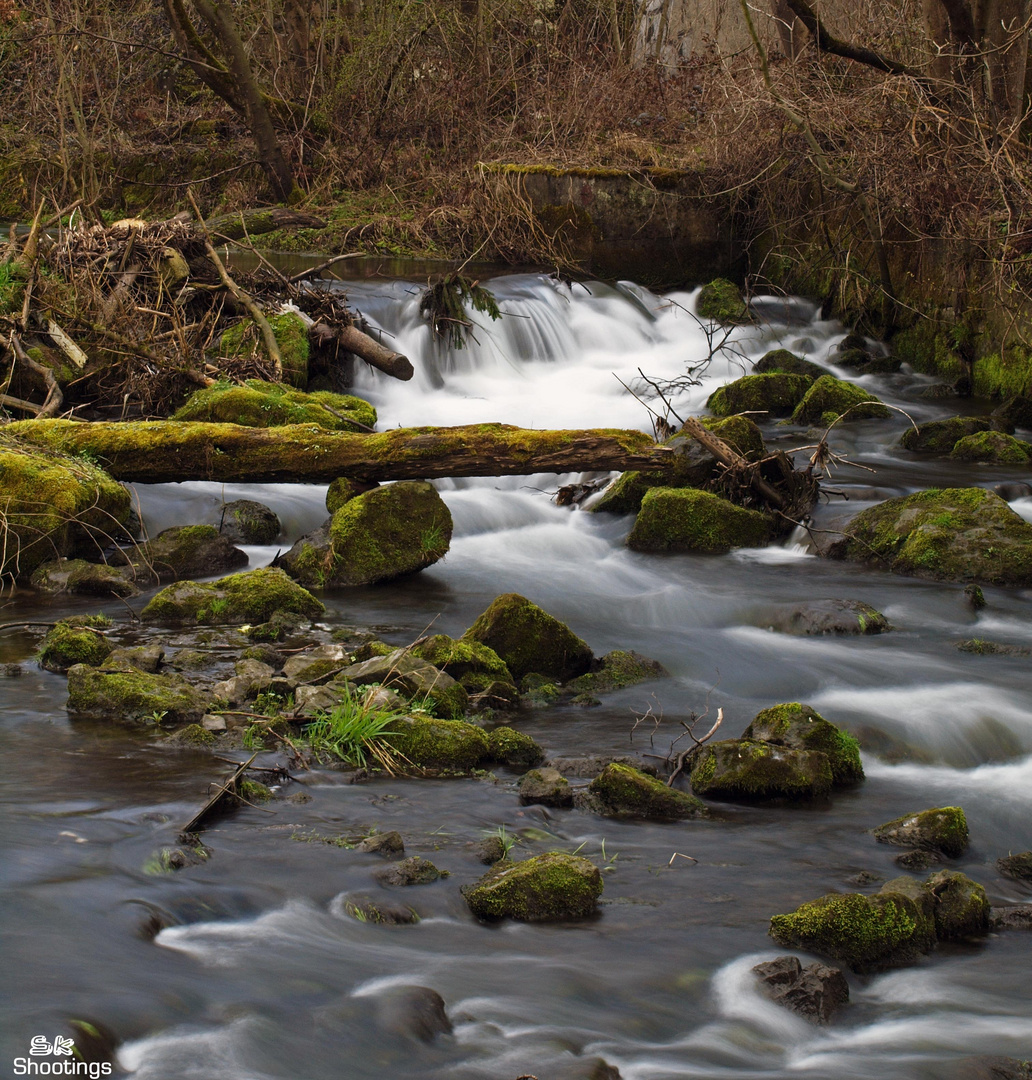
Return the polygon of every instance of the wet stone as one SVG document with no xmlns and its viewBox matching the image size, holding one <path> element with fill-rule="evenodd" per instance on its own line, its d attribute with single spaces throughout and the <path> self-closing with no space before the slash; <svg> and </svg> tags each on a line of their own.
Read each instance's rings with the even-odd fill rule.
<svg viewBox="0 0 1032 1080">
<path fill-rule="evenodd" d="M 356 850 L 367 853 L 373 853 L 386 856 L 404 853 L 404 844 L 400 833 L 395 830 L 383 833 L 376 833 L 361 841 L 357 846 Z"/>
<path fill-rule="evenodd" d="M 491 836 L 475 842 L 470 845 L 471 852 L 478 861 L 490 867 L 504 858 L 506 853 L 504 844 L 499 836 Z"/>
<path fill-rule="evenodd" d="M 1017 854 L 1013 854 L 999 858 L 996 863 L 997 870 L 1003 875 L 1012 879 L 1032 883 L 1032 850 Z"/>
<path fill-rule="evenodd" d="M 396 863 L 376 872 L 374 876 L 381 885 L 394 886 L 410 886 L 426 884 L 433 882 L 445 875 L 431 862 L 418 856 L 413 856 Z"/>
<path fill-rule="evenodd" d="M 896 856 L 893 860 L 895 864 L 903 869 L 920 872 L 925 870 L 941 861 L 937 852 L 919 849 L 911 849 Z"/>
<path fill-rule="evenodd" d="M 997 906 L 991 909 L 990 925 L 993 930 L 1032 930 L 1032 904 Z"/>
<path fill-rule="evenodd" d="M 440 994 L 430 988 L 418 986 L 395 986 L 384 991 L 377 1001 L 377 1018 L 380 1026 L 386 1031 L 425 1042 L 431 1042 L 439 1035 L 452 1033 L 452 1025 L 447 1015 L 444 1001 Z"/>
<path fill-rule="evenodd" d="M 573 803 L 573 792 L 568 781 L 556 769 L 545 767 L 527 772 L 519 781 L 519 798 L 522 805 L 537 804 L 554 807 L 570 807 Z"/>
<path fill-rule="evenodd" d="M 841 970 L 818 963 L 810 964 L 804 968 L 796 956 L 784 956 L 755 966 L 752 970 L 758 977 L 763 990 L 773 1001 L 788 1008 L 814 1023 L 826 1025 L 837 1009 L 849 1000 L 848 982 Z"/>
<path fill-rule="evenodd" d="M 412 925 L 420 922 L 420 917 L 414 909 L 387 899 L 375 899 L 361 895 L 352 895 L 344 900 L 343 907 L 344 913 L 358 921 L 383 925 Z"/>
</svg>

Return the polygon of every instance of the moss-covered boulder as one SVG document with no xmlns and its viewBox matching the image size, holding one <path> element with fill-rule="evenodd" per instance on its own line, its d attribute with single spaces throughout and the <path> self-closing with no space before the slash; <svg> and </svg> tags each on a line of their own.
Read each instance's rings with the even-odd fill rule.
<svg viewBox="0 0 1032 1080">
<path fill-rule="evenodd" d="M 510 918 L 531 922 L 559 921 L 587 917 L 596 911 L 598 899 L 603 890 L 602 878 L 598 869 L 588 859 L 560 852 L 550 852 L 516 863 L 505 860 L 495 864 L 478 882 L 463 887 L 461 891 L 473 914 L 482 919 Z"/>
<path fill-rule="evenodd" d="M 707 406 L 715 415 L 722 416 L 747 412 L 764 413 L 772 417 L 786 417 L 791 415 L 814 383 L 809 376 L 776 372 L 744 376 L 716 390 L 707 401 Z"/>
<path fill-rule="evenodd" d="M 854 893 L 827 895 L 802 905 L 793 913 L 772 916 L 769 934 L 781 945 L 805 949 L 847 963 L 857 972 L 864 973 L 913 962 L 934 945 L 934 928 L 913 900 L 899 893 L 880 894 L 870 897 Z"/>
<path fill-rule="evenodd" d="M 462 640 L 476 642 L 487 646 L 502 659 L 515 679 L 521 680 L 531 672 L 564 681 L 585 673 L 592 666 L 593 656 L 591 648 L 564 624 L 524 597 L 514 593 L 498 596 L 464 634 Z"/>
<path fill-rule="evenodd" d="M 449 772 L 470 772 L 490 756 L 489 740 L 483 729 L 460 720 L 443 720 L 415 714 L 392 721 L 389 734 L 383 739 L 403 759 L 403 763 L 421 769 Z"/>
<path fill-rule="evenodd" d="M 164 744 L 185 748 L 198 749 L 209 749 L 215 746 L 218 740 L 215 734 L 196 722 L 175 731 L 164 740 Z M 267 797 L 271 798 L 271 790 L 264 788 L 269 793 Z"/>
<path fill-rule="evenodd" d="M 754 374 L 764 374 L 779 373 L 805 376 L 815 381 L 826 374 L 826 370 L 816 363 L 806 360 L 783 348 L 769 351 L 759 360 L 754 363 L 752 370 Z"/>
<path fill-rule="evenodd" d="M 573 806 L 573 790 L 567 779 L 557 769 L 549 767 L 531 769 L 521 777 L 518 785 L 520 804 L 525 805 L 535 804 L 561 808 Z"/>
<path fill-rule="evenodd" d="M 262 503 L 251 500 L 235 500 L 222 506 L 215 520 L 209 523 L 215 526 L 223 537 L 235 544 L 260 545 L 267 545 L 275 542 L 281 531 L 281 522 L 273 510 Z"/>
<path fill-rule="evenodd" d="M 376 424 L 376 411 L 370 404 L 354 396 L 322 391 L 306 393 L 278 383 L 250 380 L 243 384 L 217 383 L 210 387 L 196 391 L 171 418 L 176 420 L 232 423 L 250 427 L 271 427 L 299 424 L 313 424 L 329 430 L 350 431 L 366 430 Z"/>
<path fill-rule="evenodd" d="M 285 312 L 278 315 L 268 315 L 267 319 L 281 354 L 284 381 L 302 389 L 307 384 L 310 348 L 307 324 L 301 316 L 294 312 Z M 229 359 L 237 359 L 248 356 L 262 356 L 268 358 L 268 354 L 261 331 L 253 319 L 244 318 L 226 330 L 220 340 L 219 355 Z"/>
<path fill-rule="evenodd" d="M 63 453 L 21 444 L 16 438 L 0 434 L 0 574 L 28 581 L 38 566 L 64 556 L 95 556 L 110 545 L 112 536 L 120 534 L 131 516 L 131 501 L 128 491 L 94 464 Z"/>
<path fill-rule="evenodd" d="M 176 726 L 200 723 L 207 706 L 206 696 L 180 676 L 149 674 L 127 665 L 115 670 L 78 664 L 68 669 L 68 712 L 73 718 L 115 721 L 132 725 L 163 725 Z"/>
<path fill-rule="evenodd" d="M 347 477 L 338 477 L 329 484 L 326 497 L 326 505 L 328 512 L 332 515 L 348 502 L 360 495 L 380 486 L 378 482 L 357 480 Z"/>
<path fill-rule="evenodd" d="M 96 667 L 100 666 L 112 652 L 112 647 L 100 631 L 109 626 L 111 621 L 102 616 L 79 616 L 58 622 L 47 632 L 38 654 L 38 660 L 41 667 L 54 672 L 64 672 L 74 665 L 81 664 Z"/>
<path fill-rule="evenodd" d="M 612 762 L 589 784 L 590 808 L 603 816 L 669 820 L 707 817 L 707 807 L 696 797 L 669 787 L 659 780 L 635 768 Z"/>
<path fill-rule="evenodd" d="M 368 491 L 350 500 L 334 513 L 328 525 L 300 540 L 282 557 L 280 563 L 291 576 L 306 586 L 323 588 L 376 584 L 419 572 L 442 559 L 449 549 L 453 525 L 449 508 L 431 484 L 421 481 L 400 481 Z"/>
<path fill-rule="evenodd" d="M 290 613 L 313 619 L 325 610 L 324 606 L 303 588 L 295 583 L 280 568 L 262 568 L 223 578 L 213 583 L 180 582 L 169 586 L 157 593 L 141 612 L 143 620 L 165 625 L 237 623 L 264 623 L 275 614 Z"/>
<path fill-rule="evenodd" d="M 1032 444 L 998 431 L 985 431 L 963 437 L 957 441 L 949 456 L 955 460 L 991 464 L 1027 465 L 1032 459 Z"/>
<path fill-rule="evenodd" d="M 759 512 L 742 508 L 712 493 L 693 489 L 655 488 L 647 492 L 638 515 L 627 540 L 627 547 L 640 552 L 693 552 L 715 554 L 724 553 L 736 547 L 761 546 L 769 538 L 770 528 L 767 518 Z"/>
<path fill-rule="evenodd" d="M 799 604 L 778 606 L 764 613 L 762 625 L 778 632 L 802 635 L 871 635 L 883 633 L 892 629 L 886 617 L 868 604 L 853 600 L 817 600 Z"/>
<path fill-rule="evenodd" d="M 865 563 L 905 575 L 948 581 L 974 581 L 996 585 L 1026 587 L 1032 584 L 1032 525 L 1020 517 L 999 495 L 980 488 L 929 490 L 889 500 L 864 510 L 849 525 L 845 539 L 830 546 L 830 556 Z"/>
<path fill-rule="evenodd" d="M 210 525 L 174 526 L 163 531 L 153 539 L 115 553 L 110 559 L 115 565 L 131 565 L 138 579 L 152 582 L 165 582 L 213 576 L 246 566 L 248 561 L 247 554 L 235 546 L 231 539 Z"/>
<path fill-rule="evenodd" d="M 702 288 L 696 299 L 696 314 L 700 319 L 709 320 L 726 325 L 736 325 L 751 321 L 749 310 L 740 288 L 732 282 L 724 278 L 716 278 Z"/>
<path fill-rule="evenodd" d="M 889 417 L 889 411 L 876 396 L 849 382 L 840 380 L 829 374 L 821 376 L 807 391 L 792 413 L 792 423 L 829 425 L 839 416 L 848 411 L 848 420 Z"/>
<path fill-rule="evenodd" d="M 590 507 L 591 512 L 637 513 L 647 490 L 657 487 L 706 487 L 717 473 L 718 461 L 702 444 L 686 433 L 677 433 L 664 443 L 675 451 L 669 468 L 664 471 L 627 471 L 615 480 Z M 745 416 L 734 415 L 723 418 L 705 416 L 699 422 L 748 460 L 759 460 L 765 453 L 762 435 L 756 424 Z"/>
<path fill-rule="evenodd" d="M 411 650 L 412 654 L 423 659 L 461 683 L 471 693 L 481 692 L 495 682 L 514 683 L 513 677 L 504 661 L 489 647 L 477 641 L 466 639 L 455 639 L 443 634 L 437 634 L 417 643 Z"/>
<path fill-rule="evenodd" d="M 926 886 L 934 898 L 933 913 L 937 937 L 941 940 L 963 939 L 987 933 L 990 926 L 990 906 L 984 888 L 962 873 L 948 870 L 942 870 L 928 878 Z"/>
<path fill-rule="evenodd" d="M 544 760 L 544 751 L 531 737 L 508 726 L 499 726 L 488 733 L 489 752 L 492 760 L 513 767 L 531 768 Z"/>
<path fill-rule="evenodd" d="M 860 758 L 859 744 L 855 738 L 829 722 L 809 706 L 801 703 L 785 703 L 760 711 L 743 733 L 743 739 L 767 742 L 797 750 L 817 751 L 826 755 L 830 765 L 834 784 L 840 785 L 857 783 L 865 778 Z"/>
<path fill-rule="evenodd" d="M 615 691 L 653 679 L 666 677 L 670 674 L 658 661 L 652 660 L 633 651 L 615 650 L 602 656 L 598 670 L 588 672 L 567 683 L 564 689 L 577 695 L 592 695 Z"/>
<path fill-rule="evenodd" d="M 693 792 L 701 797 L 742 801 L 759 801 L 775 799 L 806 800 L 826 797 L 832 788 L 833 778 L 830 762 L 825 754 L 817 751 L 796 750 L 770 743 L 742 739 L 705 743 L 694 755 L 690 777 Z"/>
<path fill-rule="evenodd" d="M 907 429 L 900 438 L 899 443 L 903 448 L 914 452 L 948 454 L 959 440 L 968 436 L 990 430 L 991 426 L 989 422 L 980 418 L 955 416 L 947 419 L 932 421 Z"/>
<path fill-rule="evenodd" d="M 59 559 L 39 565 L 31 576 L 31 585 L 36 591 L 50 595 L 66 594 L 73 595 L 133 597 L 141 592 L 135 581 L 135 572 L 127 568 L 89 562 L 82 559 Z"/>
<path fill-rule="evenodd" d="M 969 835 L 966 817 L 961 807 L 947 806 L 904 815 L 874 829 L 873 834 L 879 842 L 907 848 L 939 852 L 949 857 L 959 857 L 967 848 Z"/>
</svg>

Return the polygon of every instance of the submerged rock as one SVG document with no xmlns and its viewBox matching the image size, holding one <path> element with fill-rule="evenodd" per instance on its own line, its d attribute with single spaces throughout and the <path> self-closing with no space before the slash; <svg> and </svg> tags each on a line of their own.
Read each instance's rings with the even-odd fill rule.
<svg viewBox="0 0 1032 1080">
<path fill-rule="evenodd" d="M 964 811 L 958 807 L 941 807 L 902 816 L 874 829 L 873 834 L 879 842 L 897 846 L 940 852 L 949 857 L 958 857 L 966 850 L 968 843 L 968 828 Z"/>
<path fill-rule="evenodd" d="M 370 404 L 356 397 L 323 391 L 305 393 L 278 383 L 249 380 L 241 385 L 218 384 L 195 392 L 173 416 L 173 420 L 233 423 L 250 427 L 271 427 L 295 424 L 313 424 L 328 430 L 353 431 L 368 429 L 376 424 L 376 411 Z"/>
<path fill-rule="evenodd" d="M 878 566 L 900 574 L 947 581 L 978 581 L 990 584 L 1023 587 L 1032 586 L 1032 525 L 1015 513 L 998 495 L 980 488 L 931 490 L 888 500 L 861 512 L 849 525 L 846 538 L 830 546 L 830 556 Z"/>
<path fill-rule="evenodd" d="M 814 1023 L 827 1024 L 836 1010 L 849 1001 L 848 983 L 841 970 L 815 962 L 804 968 L 796 956 L 783 956 L 751 968 L 757 976 L 766 995 L 776 1003 L 788 1008 Z"/>
<path fill-rule="evenodd" d="M 537 804 L 554 807 L 568 807 L 573 805 L 573 792 L 567 779 L 554 768 L 545 767 L 540 769 L 532 769 L 519 780 L 519 798 L 522 805 Z"/>
<path fill-rule="evenodd" d="M 791 749 L 766 742 L 750 741 L 743 739 L 706 743 L 695 753 L 690 777 L 693 792 L 701 797 L 747 801 L 778 799 L 804 800 L 827 797 L 832 787 L 833 775 L 828 757 L 822 752 Z"/>
<path fill-rule="evenodd" d="M 419 715 L 399 718 L 391 722 L 389 734 L 383 740 L 409 764 L 420 769 L 467 772 L 475 768 L 488 758 L 490 751 L 488 739 L 483 729 L 460 720 L 449 721 Z"/>
<path fill-rule="evenodd" d="M 958 441 L 967 436 L 991 430 L 990 423 L 980 418 L 958 416 L 936 421 L 932 421 L 907 429 L 900 438 L 899 444 L 904 448 L 915 452 L 949 454 Z"/>
<path fill-rule="evenodd" d="M 250 500 L 235 500 L 223 506 L 216 520 L 209 523 L 217 528 L 221 535 L 235 544 L 260 545 L 268 545 L 275 542 L 281 531 L 281 524 L 279 518 L 271 508 L 259 502 Z"/>
<path fill-rule="evenodd" d="M 167 724 L 171 725 L 199 724 L 206 711 L 207 697 L 179 675 L 153 675 L 128 667 L 115 671 L 78 664 L 68 669 L 68 712 L 74 718 L 108 720 L 137 725 Z"/>
<path fill-rule="evenodd" d="M 373 584 L 388 581 L 419 572 L 442 559 L 449 549 L 453 525 L 450 512 L 433 485 L 423 481 L 400 481 L 365 492 L 347 501 L 332 516 L 328 524 L 296 542 L 279 561 L 287 573 L 306 586 L 324 588 Z"/>
<path fill-rule="evenodd" d="M 818 600 L 795 605 L 784 605 L 773 609 L 765 615 L 765 624 L 775 631 L 801 635 L 872 635 L 890 631 L 891 627 L 884 615 L 866 603 L 854 600 Z"/>
<path fill-rule="evenodd" d="M 471 843 L 470 847 L 473 855 L 478 861 L 486 865 L 493 865 L 506 857 L 506 848 L 505 844 L 500 836 L 493 835 Z"/>
<path fill-rule="evenodd" d="M 1027 465 L 1032 458 L 1032 444 L 1015 438 L 1011 435 L 996 431 L 985 431 L 958 439 L 950 454 L 951 458 L 962 461 L 995 464 L 1008 464 Z"/>
<path fill-rule="evenodd" d="M 615 650 L 601 657 L 599 670 L 588 672 L 570 681 L 563 689 L 579 694 L 599 694 L 626 688 L 654 678 L 669 677 L 669 673 L 660 663 L 632 651 Z"/>
<path fill-rule="evenodd" d="M 693 489 L 654 488 L 647 493 L 627 541 L 627 547 L 640 552 L 693 552 L 715 554 L 727 552 L 733 548 L 759 546 L 766 542 L 770 533 L 769 521 L 763 514 L 740 507 L 712 493 Z"/>
<path fill-rule="evenodd" d="M 590 784 L 588 790 L 589 795 L 588 808 L 605 816 L 668 820 L 708 817 L 708 809 L 698 798 L 670 787 L 654 777 L 626 765 L 613 763 L 608 765 Z"/>
<path fill-rule="evenodd" d="M 736 325 L 751 321 L 749 310 L 741 291 L 737 285 L 725 278 L 716 278 L 702 288 L 697 296 L 695 306 L 697 316 L 701 319 L 710 320 L 726 325 Z"/>
<path fill-rule="evenodd" d="M 531 922 L 558 921 L 589 916 L 595 912 L 604 885 L 599 870 L 588 859 L 560 852 L 550 852 L 516 863 L 505 861 L 499 862 L 474 884 L 463 886 L 461 891 L 473 914 L 482 919 L 510 918 Z"/>
<path fill-rule="evenodd" d="M 431 862 L 418 856 L 412 856 L 376 871 L 374 877 L 381 885 L 404 887 L 432 883 L 445 875 Z"/>
<path fill-rule="evenodd" d="M 796 407 L 791 416 L 792 423 L 829 425 L 842 415 L 848 413 L 848 421 L 870 418 L 883 418 L 889 416 L 889 411 L 876 396 L 851 383 L 826 374 L 813 383 Z"/>
<path fill-rule="evenodd" d="M 344 913 L 360 922 L 384 925 L 412 925 L 420 922 L 420 916 L 413 908 L 388 900 L 360 895 L 349 895 L 343 902 Z"/>
<path fill-rule="evenodd" d="M 313 619 L 325 610 L 323 605 L 278 568 L 262 568 L 226 577 L 212 583 L 181 582 L 167 587 L 156 594 L 143 610 L 141 616 L 144 620 L 169 625 L 188 623 L 262 623 L 274 615 L 291 613 Z"/>
<path fill-rule="evenodd" d="M 48 630 L 38 653 L 38 661 L 41 667 L 52 672 L 63 673 L 77 663 L 97 667 L 101 665 L 112 652 L 112 647 L 101 632 L 112 624 L 105 616 L 78 616 L 58 622 Z"/>
<path fill-rule="evenodd" d="M 998 859 L 996 863 L 997 870 L 1004 876 L 1021 881 L 1032 882 L 1032 851 L 1027 851 L 1022 853 L 1009 855 Z"/>
<path fill-rule="evenodd" d="M 778 349 L 769 351 L 759 360 L 754 363 L 752 370 L 754 374 L 781 373 L 806 376 L 815 381 L 828 372 L 821 366 L 796 355 L 786 349 Z"/>
<path fill-rule="evenodd" d="M 813 379 L 806 375 L 798 375 L 779 372 L 744 376 L 717 389 L 708 399 L 706 405 L 717 417 L 747 412 L 766 414 L 771 417 L 785 417 L 790 416 L 813 385 Z"/>
<path fill-rule="evenodd" d="M 531 672 L 563 681 L 581 675 L 590 669 L 593 659 L 592 650 L 564 624 L 524 597 L 514 593 L 498 596 L 464 634 L 462 640 L 478 642 L 487 646 L 502 659 L 515 679 L 520 680 Z"/>
<path fill-rule="evenodd" d="M 416 1039 L 422 1042 L 431 1042 L 439 1035 L 452 1033 L 452 1025 L 447 1015 L 444 1000 L 439 993 L 429 988 L 420 986 L 392 986 L 381 993 L 377 1000 L 377 1019 L 380 1027 L 390 1033 Z"/>
<path fill-rule="evenodd" d="M 880 894 L 870 897 L 856 893 L 827 895 L 802 905 L 794 912 L 771 917 L 770 934 L 779 944 L 806 949 L 844 962 L 859 973 L 871 972 L 912 962 L 929 950 L 935 941 L 933 922 L 911 898 L 899 893 Z"/>
<path fill-rule="evenodd" d="M 830 723 L 809 706 L 799 703 L 788 703 L 761 710 L 743 733 L 742 739 L 767 742 L 797 750 L 818 751 L 826 755 L 830 765 L 834 784 L 840 785 L 857 783 L 865 778 L 860 758 L 859 743 L 854 737 Z"/>
<path fill-rule="evenodd" d="M 990 925 L 992 930 L 1017 930 L 1032 931 L 1032 904 L 1021 904 L 1000 906 L 992 908 L 990 915 Z"/>
</svg>

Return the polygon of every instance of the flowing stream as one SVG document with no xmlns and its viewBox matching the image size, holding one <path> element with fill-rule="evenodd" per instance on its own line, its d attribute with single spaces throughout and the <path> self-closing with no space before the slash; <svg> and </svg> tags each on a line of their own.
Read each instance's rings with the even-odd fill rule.
<svg viewBox="0 0 1032 1080">
<path fill-rule="evenodd" d="M 239 811 L 205 833 L 212 860 L 170 875 L 148 876 L 142 867 L 192 813 L 219 768 L 207 755 L 67 721 L 63 678 L 37 669 L 31 632 L 0 634 L 0 664 L 22 663 L 21 677 L 0 679 L 5 983 L 0 1068 L 70 1016 L 103 1023 L 118 1033 L 120 1066 L 140 1080 L 283 1080 L 561 1077 L 598 1054 L 629 1080 L 810 1077 L 903 1080 L 949 1077 L 965 1054 L 1032 1056 L 1032 934 L 992 935 L 979 945 L 941 946 L 918 965 L 873 977 L 850 976 L 851 1002 L 826 1029 L 813 1027 L 758 995 L 749 968 L 781 952 L 766 935 L 769 916 L 830 891 L 855 891 L 857 874 L 894 878 L 896 849 L 876 844 L 866 830 L 908 811 L 953 803 L 965 807 L 973 842 L 956 867 L 984 884 L 993 903 L 1029 902 L 1029 890 L 995 872 L 997 857 L 1032 848 L 1032 690 L 1026 657 L 961 654 L 954 642 L 974 637 L 1032 646 L 1027 592 L 986 589 L 988 607 L 973 613 L 959 586 L 908 579 L 814 557 L 801 533 L 780 546 L 717 557 L 638 555 L 623 546 L 632 519 L 555 506 L 550 496 L 566 478 L 533 476 L 438 483 L 456 523 L 449 556 L 416 579 L 326 595 L 327 622 L 370 626 L 400 645 L 426 629 L 458 635 L 499 592 L 519 591 L 568 624 L 595 649 L 632 648 L 663 663 L 672 676 L 606 697 L 601 708 L 564 707 L 521 713 L 517 724 L 553 754 L 664 753 L 689 711 L 725 709 L 724 737 L 736 737 L 761 707 L 799 699 L 862 737 L 867 782 L 815 808 L 718 806 L 713 821 L 664 824 L 608 820 L 575 810 L 520 809 L 511 771 L 492 779 L 349 782 L 339 771 L 306 776 L 307 801 Z M 533 427 L 650 427 L 647 411 L 617 380 L 677 376 L 710 350 L 688 292 L 659 297 L 633 285 L 567 285 L 533 274 L 493 279 L 505 316 L 497 324 L 477 315 L 476 341 L 454 353 L 435 344 L 418 313 L 419 286 L 402 281 L 349 283 L 349 301 L 414 361 L 418 375 L 407 385 L 361 369 L 356 389 L 378 406 L 381 427 L 499 421 Z M 578 925 L 477 924 L 457 889 L 483 872 L 466 846 L 504 825 L 519 855 L 574 848 L 606 869 L 600 917 Z M 885 498 L 930 486 L 1024 484 L 1029 470 L 916 459 L 894 445 L 909 421 L 896 412 L 892 419 L 839 424 L 831 446 L 848 458 L 831 484 L 847 494 L 816 511 L 817 526 Z M 395 896 L 424 916 L 417 925 L 389 927 L 359 923 L 343 912 L 345 894 L 372 891 L 377 858 L 299 837 L 355 833 L 373 827 L 401 830 L 408 853 L 428 856 L 451 877 Z M 324 519 L 324 486 L 186 484 L 137 488 L 147 531 L 203 520 L 224 499 L 259 498 L 282 516 L 281 548 Z M 829 356 L 845 331 L 799 301 L 769 306 L 770 322 L 738 331 L 695 386 L 673 402 L 679 413 L 701 410 L 710 391 L 780 344 L 835 371 Z M 896 629 L 878 637 L 806 638 L 769 630 L 772 606 L 825 598 L 862 599 L 884 612 Z M 402 983 L 431 987 L 444 997 L 455 1031 L 428 1044 L 383 1032 L 383 993 Z M 930 380 L 905 372 L 856 380 L 920 421 L 979 406 L 920 397 Z M 122 604 L 64 600 L 59 606 L 22 593 L 5 603 L 5 622 L 101 608 L 122 620 Z M 789 449 L 812 442 L 804 430 L 764 424 L 768 444 Z M 152 940 L 139 928 L 155 910 L 174 923 Z M 1016 486 L 1014 507 L 1032 521 L 1032 500 Z M 276 548 L 249 548 L 252 565 L 266 564 Z"/>
</svg>

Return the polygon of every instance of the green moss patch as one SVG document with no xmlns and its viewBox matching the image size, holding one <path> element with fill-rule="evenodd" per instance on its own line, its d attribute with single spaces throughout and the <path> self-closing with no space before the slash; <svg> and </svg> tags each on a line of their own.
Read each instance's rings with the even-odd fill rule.
<svg viewBox="0 0 1032 1080">
<path fill-rule="evenodd" d="M 958 440 L 949 455 L 956 460 L 990 464 L 1028 465 L 1032 457 L 1032 444 L 998 431 L 986 431 L 966 436 Z"/>
<path fill-rule="evenodd" d="M 770 529 L 767 518 L 761 513 L 739 507 L 712 493 L 691 489 L 653 488 L 645 495 L 638 516 L 627 540 L 628 547 L 642 552 L 676 552 L 723 553 L 737 547 L 761 546 L 769 539 Z"/>
<path fill-rule="evenodd" d="M 286 312 L 281 314 L 266 316 L 281 354 L 284 380 L 302 389 L 308 382 L 308 365 L 310 350 L 307 324 L 297 313 Z M 231 359 L 254 354 L 268 356 L 261 331 L 252 319 L 246 318 L 235 324 L 225 331 L 220 340 L 219 356 Z"/>
<path fill-rule="evenodd" d="M 420 769 L 453 772 L 470 772 L 490 756 L 490 742 L 483 729 L 460 720 L 445 720 L 416 715 L 391 722 L 391 733 L 385 733 L 384 740 L 406 763 Z"/>
<path fill-rule="evenodd" d="M 707 399 L 707 407 L 718 416 L 749 412 L 761 413 L 774 417 L 786 417 L 792 414 L 813 384 L 813 379 L 806 375 L 779 373 L 746 375 L 718 389 Z"/>
<path fill-rule="evenodd" d="M 785 349 L 778 349 L 767 352 L 760 360 L 755 362 L 752 369 L 754 374 L 761 374 L 780 373 L 805 376 L 815 381 L 827 373 L 821 366 L 796 355 Z"/>
<path fill-rule="evenodd" d="M 829 374 L 821 376 L 808 390 L 793 412 L 791 418 L 793 423 L 830 425 L 836 418 L 848 412 L 848 420 L 889 417 L 889 411 L 876 396 L 849 382 L 840 380 Z"/>
<path fill-rule="evenodd" d="M 709 320 L 726 325 L 737 325 L 751 321 L 751 317 L 740 288 L 732 282 L 724 278 L 716 278 L 701 289 L 696 301 L 696 313 L 700 319 Z"/>
<path fill-rule="evenodd" d="M 947 454 L 951 452 L 958 441 L 967 436 L 990 430 L 991 425 L 986 421 L 976 417 L 966 417 L 957 416 L 925 423 L 915 428 L 908 428 L 899 439 L 901 447 L 915 452 Z"/>
<path fill-rule="evenodd" d="M 500 763 L 514 767 L 531 768 L 541 763 L 545 756 L 543 749 L 528 735 L 507 726 L 501 726 L 492 730 L 488 735 L 489 751 L 491 759 Z"/>
<path fill-rule="evenodd" d="M 199 724 L 207 703 L 205 696 L 178 675 L 160 675 L 145 673 L 128 666 L 116 671 L 77 664 L 68 669 L 68 710 L 71 717 L 114 721 L 136 725 Z"/>
<path fill-rule="evenodd" d="M 141 615 L 144 620 L 169 625 L 197 623 L 264 623 L 275 614 L 292 613 L 308 618 L 316 618 L 326 608 L 306 590 L 294 582 L 279 568 L 262 568 L 223 578 L 213 583 L 180 582 L 161 590 L 145 607 Z"/>
</svg>

